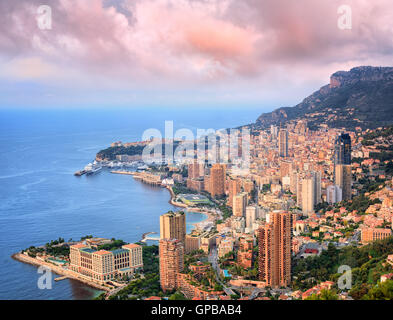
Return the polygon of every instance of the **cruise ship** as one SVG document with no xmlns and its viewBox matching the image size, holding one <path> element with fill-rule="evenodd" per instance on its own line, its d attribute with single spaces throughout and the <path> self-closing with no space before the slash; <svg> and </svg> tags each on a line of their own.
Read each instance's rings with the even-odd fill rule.
<svg viewBox="0 0 393 320">
<path fill-rule="evenodd" d="M 89 164 L 85 166 L 84 170 L 86 173 L 86 175 L 90 175 L 95 174 L 102 170 L 102 167 L 96 164 L 98 163 L 95 162 L 93 163 L 89 163 Z"/>
</svg>

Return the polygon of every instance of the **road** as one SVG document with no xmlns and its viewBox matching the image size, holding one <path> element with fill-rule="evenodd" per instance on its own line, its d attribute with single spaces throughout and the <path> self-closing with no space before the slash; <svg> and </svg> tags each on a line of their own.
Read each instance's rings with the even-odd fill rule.
<svg viewBox="0 0 393 320">
<path fill-rule="evenodd" d="M 220 283 L 223 287 L 225 293 L 230 296 L 230 295 L 234 295 L 236 294 L 232 289 L 228 287 L 221 281 L 219 276 L 220 274 L 220 269 L 218 263 L 218 255 L 217 250 L 215 247 L 211 249 L 208 257 L 208 261 L 211 263 L 213 268 L 216 272 L 216 279 L 218 283 Z"/>
</svg>

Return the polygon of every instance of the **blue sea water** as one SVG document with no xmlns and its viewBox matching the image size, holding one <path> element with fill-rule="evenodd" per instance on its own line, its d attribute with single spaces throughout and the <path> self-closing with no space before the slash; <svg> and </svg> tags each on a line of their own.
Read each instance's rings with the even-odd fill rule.
<svg viewBox="0 0 393 320">
<path fill-rule="evenodd" d="M 121 239 L 130 242 L 139 241 L 143 233 L 152 231 L 159 232 L 159 216 L 167 211 L 176 209 L 168 203 L 169 194 L 166 189 L 150 187 L 134 180 L 131 176 L 115 175 L 105 171 L 93 176 L 76 177 L 72 174 L 93 160 L 97 151 L 106 147 L 113 141 L 136 141 L 141 139 L 143 131 L 149 128 L 156 128 L 164 132 L 164 120 L 173 120 L 175 128 L 201 129 L 234 127 L 254 121 L 261 111 L 257 109 L 189 109 L 136 108 L 132 109 L 32 110 L 0 110 L 0 264 L 0 299 L 92 299 L 99 291 L 73 280 L 53 281 L 51 290 L 40 290 L 37 285 L 39 275 L 36 267 L 13 260 L 10 256 L 14 253 L 32 245 L 41 245 L 60 237 L 66 239 L 77 239 L 87 234 L 96 236 Z M 203 220 L 203 215 L 196 213 L 187 213 L 188 231 L 192 228 L 190 224 Z"/>
</svg>

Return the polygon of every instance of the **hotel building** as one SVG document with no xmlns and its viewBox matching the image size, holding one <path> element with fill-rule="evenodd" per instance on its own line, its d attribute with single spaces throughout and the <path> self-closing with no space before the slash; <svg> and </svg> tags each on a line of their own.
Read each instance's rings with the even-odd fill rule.
<svg viewBox="0 0 393 320">
<path fill-rule="evenodd" d="M 97 250 L 83 243 L 81 243 L 70 246 L 70 269 L 73 271 L 78 273 L 83 276 L 102 283 L 119 277 L 132 275 L 137 270 L 143 268 L 142 247 L 138 245 L 134 244 L 123 245 L 122 248 L 110 251 L 104 250 Z"/>
</svg>

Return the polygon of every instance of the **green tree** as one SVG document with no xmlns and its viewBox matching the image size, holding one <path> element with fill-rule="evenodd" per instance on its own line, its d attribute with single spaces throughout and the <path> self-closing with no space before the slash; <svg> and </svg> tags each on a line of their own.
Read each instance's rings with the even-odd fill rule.
<svg viewBox="0 0 393 320">
<path fill-rule="evenodd" d="M 324 289 L 318 294 L 314 294 L 307 298 L 305 299 L 308 300 L 338 300 L 338 296 L 337 295 L 334 291 Z"/>
</svg>

